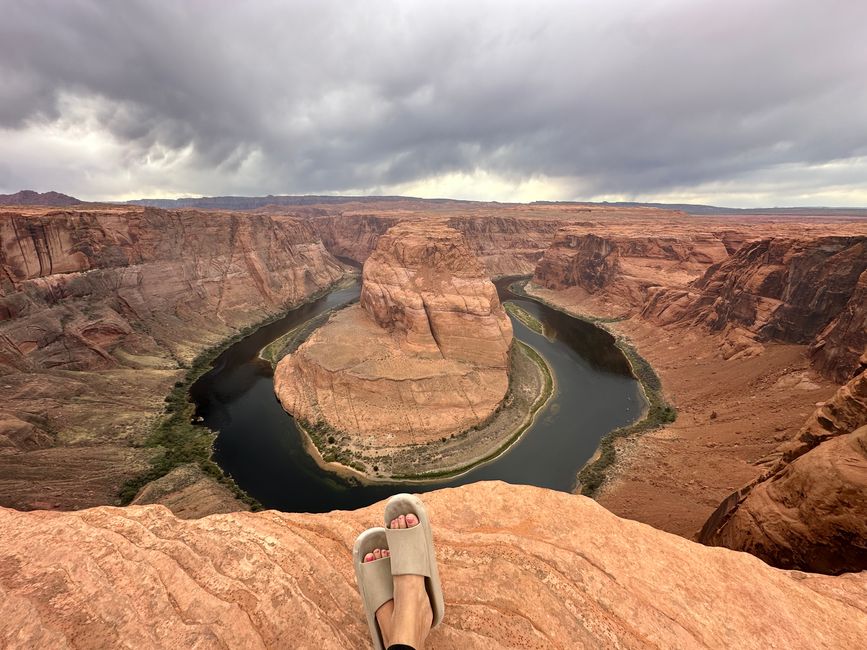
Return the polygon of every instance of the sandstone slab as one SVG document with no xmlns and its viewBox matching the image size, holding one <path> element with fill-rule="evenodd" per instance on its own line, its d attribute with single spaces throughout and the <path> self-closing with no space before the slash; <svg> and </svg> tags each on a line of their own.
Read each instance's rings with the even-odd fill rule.
<svg viewBox="0 0 867 650">
<path fill-rule="evenodd" d="M 740 648 L 863 647 L 867 639 L 867 573 L 830 577 L 773 569 L 750 555 L 697 544 L 614 516 L 589 499 L 535 488 L 483 483 L 425 494 L 432 520 L 446 604 L 445 622 L 429 638 L 430 649 L 475 648 Z M 11 648 L 197 647 L 292 648 L 366 648 L 369 642 L 349 556 L 355 536 L 367 527 L 381 523 L 382 504 L 357 511 L 312 515 L 271 512 L 216 515 L 197 520 L 179 520 L 163 507 L 100 508 L 73 513 L 0 511 L 0 646 Z"/>
</svg>

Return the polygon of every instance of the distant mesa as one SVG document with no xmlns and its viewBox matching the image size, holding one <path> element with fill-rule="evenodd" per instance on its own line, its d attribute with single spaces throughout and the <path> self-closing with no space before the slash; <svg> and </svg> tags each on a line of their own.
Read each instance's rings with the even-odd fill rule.
<svg viewBox="0 0 867 650">
<path fill-rule="evenodd" d="M 495 412 L 509 386 L 508 369 L 513 336 L 511 323 L 499 301 L 495 288 L 460 232 L 441 224 L 402 223 L 384 233 L 364 265 L 361 303 L 338 312 L 293 354 L 281 360 L 275 371 L 275 391 L 285 409 L 302 420 L 349 434 L 357 444 L 379 448 L 423 444 L 480 424 Z"/>
<path fill-rule="evenodd" d="M 0 194 L 0 205 L 49 206 L 55 206 L 62 207 L 83 204 L 81 200 L 68 195 L 52 191 L 41 193 L 31 190 L 22 190 L 13 194 Z"/>
</svg>

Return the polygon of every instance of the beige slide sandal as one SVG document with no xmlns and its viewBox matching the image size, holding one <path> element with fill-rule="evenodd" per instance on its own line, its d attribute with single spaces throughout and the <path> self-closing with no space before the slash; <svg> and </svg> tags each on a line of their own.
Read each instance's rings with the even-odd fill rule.
<svg viewBox="0 0 867 650">
<path fill-rule="evenodd" d="M 384 516 L 388 546 L 390 553 L 392 575 L 425 575 L 425 584 L 433 612 L 433 622 L 432 627 L 436 627 L 442 620 L 444 615 L 444 602 L 434 549 L 431 525 L 423 502 L 416 496 L 404 493 L 395 495 L 389 499 L 386 505 Z M 389 529 L 390 522 L 401 515 L 411 514 L 415 514 L 419 521 L 418 525 L 404 529 Z"/>
<path fill-rule="evenodd" d="M 390 558 L 384 558 L 367 562 L 363 561 L 366 554 L 376 549 L 384 549 L 389 548 L 385 528 L 378 527 L 369 529 L 361 533 L 356 540 L 353 550 L 353 562 L 358 586 L 375 650 L 385 650 L 382 634 L 375 616 L 377 609 L 382 605 L 393 598 L 393 582 Z"/>
</svg>

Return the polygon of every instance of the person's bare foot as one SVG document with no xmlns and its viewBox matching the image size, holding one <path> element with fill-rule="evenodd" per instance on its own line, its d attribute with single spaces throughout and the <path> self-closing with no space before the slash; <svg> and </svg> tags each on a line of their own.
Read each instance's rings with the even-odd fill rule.
<svg viewBox="0 0 867 650">
<path fill-rule="evenodd" d="M 389 641 L 393 644 L 404 644 L 416 649 L 421 650 L 430 631 L 433 619 L 433 612 L 425 584 L 425 577 L 420 575 L 394 575 L 394 594 L 393 609 L 389 626 Z M 401 515 L 390 522 L 390 529 L 410 528 L 419 524 L 419 520 L 413 513 Z"/>
<path fill-rule="evenodd" d="M 390 644 L 390 636 L 394 607 L 394 600 L 389 600 L 378 608 L 376 612 L 376 618 L 382 633 L 384 644 L 387 648 Z M 371 552 L 367 553 L 363 559 L 365 563 L 384 558 L 389 556 L 389 549 L 375 549 Z"/>
</svg>

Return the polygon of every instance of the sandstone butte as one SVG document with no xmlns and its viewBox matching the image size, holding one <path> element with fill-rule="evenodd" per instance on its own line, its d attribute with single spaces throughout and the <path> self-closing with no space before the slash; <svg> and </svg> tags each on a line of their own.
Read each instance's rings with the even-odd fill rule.
<svg viewBox="0 0 867 650">
<path fill-rule="evenodd" d="M 460 232 L 441 224 L 397 224 L 379 237 L 374 252 L 365 260 L 360 304 L 339 311 L 292 354 L 280 361 L 275 371 L 275 392 L 286 410 L 308 422 L 323 424 L 379 448 L 423 444 L 483 423 L 498 407 L 508 388 L 509 355 L 513 337 L 511 323 L 483 266 L 475 257 Z"/>
<path fill-rule="evenodd" d="M 774 569 L 748 554 L 702 546 L 642 524 L 618 518 L 587 498 L 535 488 L 488 482 L 425 494 L 433 524 L 446 604 L 445 623 L 430 635 L 429 649 L 556 648 L 857 648 L 867 644 L 867 573 L 833 577 Z M 381 521 L 382 504 L 360 510 L 314 515 L 268 512 L 216 515 L 196 520 L 178 520 L 165 507 L 96 508 L 73 513 L 0 511 L 0 646 L 15 648 L 195 647 L 364 649 L 369 643 L 349 555 L 356 534 Z"/>
</svg>

